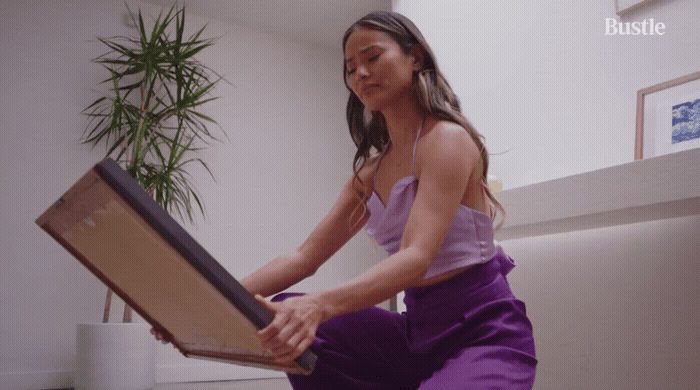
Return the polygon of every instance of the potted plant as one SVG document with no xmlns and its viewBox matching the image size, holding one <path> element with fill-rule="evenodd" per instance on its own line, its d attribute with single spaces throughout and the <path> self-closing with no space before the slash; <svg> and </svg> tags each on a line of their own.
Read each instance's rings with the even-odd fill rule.
<svg viewBox="0 0 700 390">
<path fill-rule="evenodd" d="M 197 143 L 218 139 L 210 133 L 208 125 L 218 123 L 201 111 L 203 104 L 215 99 L 209 94 L 222 77 L 195 59 L 195 55 L 213 44 L 214 40 L 201 38 L 206 25 L 188 38 L 184 37 L 185 9 L 174 6 L 163 16 L 161 12 L 147 32 L 140 9 L 136 16 L 126 4 L 131 23 L 139 32 L 131 37 L 120 36 L 97 39 L 110 50 L 92 60 L 107 69 L 109 77 L 100 83 L 108 83 L 108 91 L 82 111 L 89 119 L 80 142 L 96 145 L 104 141 L 108 155 L 122 165 L 154 199 L 162 207 L 170 213 L 176 212 L 182 220 L 186 216 L 193 222 L 192 210 L 195 204 L 204 216 L 205 212 L 200 196 L 190 182 L 190 175 L 185 169 L 188 165 L 200 163 L 214 179 L 206 163 L 193 153 L 202 149 Z M 155 381 L 155 339 L 149 334 L 149 324 L 132 322 L 132 309 L 125 304 L 122 323 L 108 323 L 113 292 L 108 288 L 105 303 L 102 323 L 78 324 L 76 379 L 76 388 L 109 388 L 132 389 L 151 388 Z"/>
</svg>

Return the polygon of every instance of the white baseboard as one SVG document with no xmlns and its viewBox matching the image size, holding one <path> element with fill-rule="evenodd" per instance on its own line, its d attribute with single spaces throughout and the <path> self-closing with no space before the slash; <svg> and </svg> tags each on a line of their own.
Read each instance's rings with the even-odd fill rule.
<svg viewBox="0 0 700 390">
<path fill-rule="evenodd" d="M 73 370 L 57 370 L 55 371 L 42 371 L 20 372 L 10 372 L 0 373 L 0 390 L 28 390 L 51 389 L 64 389 L 73 387 Z"/>
<path fill-rule="evenodd" d="M 212 362 L 208 362 L 200 364 L 178 365 L 158 365 L 156 372 L 156 383 L 172 383 L 189 382 L 251 379 L 283 378 L 287 376 L 283 372 L 264 369 Z"/>
<path fill-rule="evenodd" d="M 204 364 L 178 365 L 159 365 L 156 369 L 156 383 L 170 383 L 251 379 L 283 378 L 287 376 L 283 372 L 219 363 L 208 362 Z M 0 390 L 30 390 L 65 389 L 73 387 L 73 370 L 56 370 L 50 371 L 13 372 L 0 373 Z"/>
</svg>

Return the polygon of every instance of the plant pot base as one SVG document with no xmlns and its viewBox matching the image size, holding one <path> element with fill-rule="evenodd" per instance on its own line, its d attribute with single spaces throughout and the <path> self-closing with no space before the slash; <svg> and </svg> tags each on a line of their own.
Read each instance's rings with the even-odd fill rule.
<svg viewBox="0 0 700 390">
<path fill-rule="evenodd" d="M 146 323 L 89 323 L 91 324 L 77 324 L 76 351 L 75 390 L 141 390 L 152 389 L 155 385 L 155 359 L 157 343 L 149 331 L 151 326 Z"/>
</svg>

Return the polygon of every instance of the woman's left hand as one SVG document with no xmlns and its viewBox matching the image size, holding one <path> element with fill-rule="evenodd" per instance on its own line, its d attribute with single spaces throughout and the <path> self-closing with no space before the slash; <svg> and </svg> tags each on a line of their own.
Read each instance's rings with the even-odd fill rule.
<svg viewBox="0 0 700 390">
<path fill-rule="evenodd" d="M 256 294 L 255 298 L 275 314 L 273 320 L 267 327 L 256 332 L 263 347 L 271 351 L 275 357 L 274 361 L 281 364 L 288 364 L 299 356 L 312 344 L 318 327 L 323 319 L 322 307 L 317 298 L 308 295 L 294 296 L 279 302 L 267 302 L 264 297 Z"/>
</svg>

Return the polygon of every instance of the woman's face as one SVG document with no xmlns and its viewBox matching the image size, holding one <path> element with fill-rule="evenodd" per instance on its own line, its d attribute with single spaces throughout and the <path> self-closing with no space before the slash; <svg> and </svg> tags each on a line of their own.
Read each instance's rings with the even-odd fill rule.
<svg viewBox="0 0 700 390">
<path fill-rule="evenodd" d="M 420 70 L 421 66 L 415 55 L 404 54 L 396 41 L 387 33 L 380 31 L 368 29 L 360 29 L 351 33 L 345 44 L 346 78 L 347 85 L 366 107 L 373 111 L 380 111 L 385 107 L 411 91 L 413 76 L 414 71 Z"/>
</svg>

